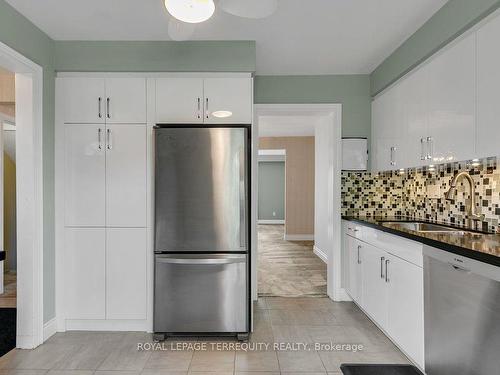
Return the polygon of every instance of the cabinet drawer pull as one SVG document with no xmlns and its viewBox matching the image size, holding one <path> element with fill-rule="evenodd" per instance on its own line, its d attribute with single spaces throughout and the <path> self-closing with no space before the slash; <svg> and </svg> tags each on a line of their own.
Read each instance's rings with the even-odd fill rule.
<svg viewBox="0 0 500 375">
<path fill-rule="evenodd" d="M 431 137 L 427 137 L 428 148 L 427 159 L 430 160 L 433 158 L 434 151 L 433 142 L 433 138 Z"/>
<path fill-rule="evenodd" d="M 201 117 L 201 99 L 199 96 L 197 99 L 197 118 L 200 119 Z"/>
<path fill-rule="evenodd" d="M 110 111 L 110 98 L 108 97 L 106 101 L 107 111 L 107 118 L 109 119 L 111 118 Z"/>
<path fill-rule="evenodd" d="M 384 276 L 383 269 L 385 257 L 381 257 L 380 260 L 381 260 L 380 265 L 380 276 L 383 280 L 384 278 Z"/>
<path fill-rule="evenodd" d="M 102 150 L 102 146 L 101 137 L 102 129 L 100 128 L 98 128 L 98 150 Z"/>
<path fill-rule="evenodd" d="M 107 129 L 107 135 L 106 133 L 107 138 L 106 143 L 107 141 L 107 149 L 110 150 L 112 149 L 112 142 L 111 137 L 112 133 L 111 129 Z"/>
<path fill-rule="evenodd" d="M 385 282 L 390 282 L 388 274 L 388 266 L 390 262 L 388 258 L 386 261 L 385 259 Z"/>
<path fill-rule="evenodd" d="M 396 158 L 395 160 L 396 154 L 396 147 L 391 147 L 390 152 L 390 162 L 391 166 L 395 166 L 396 164 Z"/>
<path fill-rule="evenodd" d="M 421 149 L 420 160 L 425 160 L 426 156 L 425 158 L 424 141 L 425 141 L 424 138 L 422 138 L 420 139 L 421 145 Z"/>
<path fill-rule="evenodd" d="M 102 118 L 102 114 L 101 107 L 102 99 L 100 96 L 98 99 L 98 117 L 101 118 Z"/>
<path fill-rule="evenodd" d="M 362 246 L 360 245 L 358 245 L 357 250 L 357 263 L 360 264 L 361 264 L 360 251 Z"/>
<path fill-rule="evenodd" d="M 209 99 L 207 96 L 206 101 L 205 107 L 206 117 L 208 120 L 209 116 Z"/>
</svg>

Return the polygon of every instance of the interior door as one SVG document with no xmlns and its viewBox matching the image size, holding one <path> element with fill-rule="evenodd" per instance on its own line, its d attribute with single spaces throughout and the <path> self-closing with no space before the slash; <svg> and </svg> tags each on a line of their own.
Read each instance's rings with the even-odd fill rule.
<svg viewBox="0 0 500 375">
<path fill-rule="evenodd" d="M 387 289 L 385 275 L 385 269 L 387 257 L 387 253 L 373 246 L 367 244 L 363 244 L 361 258 L 362 256 L 362 296 L 363 306 L 366 312 L 384 329 L 387 325 Z"/>
<path fill-rule="evenodd" d="M 146 123 L 146 80 L 143 78 L 108 78 L 105 83 L 106 85 L 106 123 Z"/>
<path fill-rule="evenodd" d="M 62 272 L 66 273 L 64 278 L 66 317 L 68 319 L 105 319 L 105 266 L 106 262 L 105 255 L 105 245 L 106 239 L 105 228 L 65 228 L 64 256 L 65 266 Z"/>
<path fill-rule="evenodd" d="M 64 123 L 104 123 L 105 119 L 105 80 L 100 78 L 64 78 L 63 82 L 64 90 Z"/>
<path fill-rule="evenodd" d="M 253 101 L 252 82 L 250 78 L 206 78 L 204 81 L 204 122 L 211 124 L 223 123 L 250 124 L 252 121 L 252 105 Z"/>
<path fill-rule="evenodd" d="M 107 228 L 106 235 L 106 319 L 146 319 L 147 295 L 147 281 L 146 264 L 147 256 L 146 252 L 147 248 L 147 232 L 146 228 Z"/>
<path fill-rule="evenodd" d="M 105 226 L 105 125 L 75 124 L 76 125 L 65 125 L 65 226 Z"/>
<path fill-rule="evenodd" d="M 186 124 L 203 123 L 203 79 L 199 78 L 160 78 L 156 80 L 156 123 Z"/>
<path fill-rule="evenodd" d="M 147 159 L 147 152 L 146 125 L 107 124 L 105 137 L 106 160 L 106 227 L 146 227 L 147 191 Z"/>
</svg>

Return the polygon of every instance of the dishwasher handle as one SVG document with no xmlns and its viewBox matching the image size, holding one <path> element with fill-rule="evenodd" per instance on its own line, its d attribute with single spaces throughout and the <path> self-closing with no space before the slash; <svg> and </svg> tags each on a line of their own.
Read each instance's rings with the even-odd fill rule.
<svg viewBox="0 0 500 375">
<path fill-rule="evenodd" d="M 175 264 L 196 265 L 216 265 L 227 264 L 242 263 L 246 261 L 246 256 L 230 256 L 226 257 L 170 257 L 157 257 L 156 260 L 157 263 Z"/>
</svg>

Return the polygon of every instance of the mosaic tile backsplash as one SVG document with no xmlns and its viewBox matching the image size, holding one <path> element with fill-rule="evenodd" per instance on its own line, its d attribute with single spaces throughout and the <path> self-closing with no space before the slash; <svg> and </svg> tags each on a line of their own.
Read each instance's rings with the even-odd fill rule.
<svg viewBox="0 0 500 375">
<path fill-rule="evenodd" d="M 342 215 L 351 216 L 385 217 L 398 216 L 405 216 L 417 219 L 423 219 L 459 225 L 467 225 L 468 221 L 466 213 L 470 198 L 469 185 L 463 178 L 458 182 L 456 199 L 448 202 L 444 197 L 445 192 L 449 189 L 450 182 L 455 174 L 465 170 L 469 172 L 475 183 L 476 191 L 476 206 L 483 217 L 478 229 L 494 232 L 500 232 L 500 170 L 497 163 L 497 157 L 478 160 L 445 164 L 415 169 L 408 169 L 403 172 L 395 171 L 377 173 L 342 172 Z"/>
</svg>

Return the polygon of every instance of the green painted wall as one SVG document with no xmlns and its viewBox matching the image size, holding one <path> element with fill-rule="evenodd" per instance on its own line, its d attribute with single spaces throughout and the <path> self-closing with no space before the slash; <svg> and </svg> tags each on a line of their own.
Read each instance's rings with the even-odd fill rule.
<svg viewBox="0 0 500 375">
<path fill-rule="evenodd" d="M 343 103 L 342 136 L 370 136 L 371 120 L 371 110 L 370 79 L 368 75 L 323 75 L 321 76 L 256 76 L 255 81 L 255 102 L 259 104 L 292 103 Z"/>
<path fill-rule="evenodd" d="M 371 94 L 375 95 L 394 82 L 458 36 L 492 12 L 500 7 L 500 0 L 450 0 L 437 12 L 418 30 L 399 47 L 378 67 L 371 73 Z"/>
<path fill-rule="evenodd" d="M 256 65 L 256 56 L 255 41 L 192 41 L 182 42 L 160 41 L 121 41 L 117 42 L 107 41 L 55 41 L 55 65 L 56 71 L 100 71 L 104 72 L 113 71 L 136 72 L 178 71 L 187 72 L 206 71 L 215 72 L 254 72 Z"/>
<path fill-rule="evenodd" d="M 0 0 L 0 41 L 28 58 L 43 67 L 44 71 L 43 94 L 43 163 L 44 173 L 43 177 L 44 199 L 44 281 L 44 321 L 46 322 L 55 316 L 55 281 L 54 198 L 54 78 L 53 55 L 54 42 L 45 34 L 3 0 Z"/>
<path fill-rule="evenodd" d="M 285 162 L 265 162 L 259 162 L 258 213 L 258 220 L 285 220 Z"/>
</svg>

